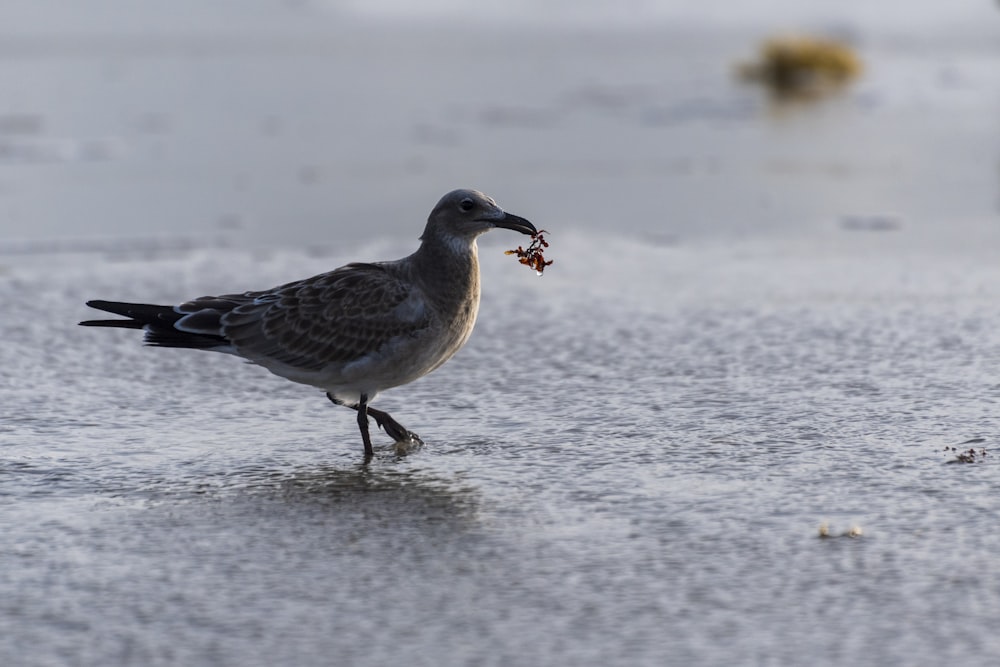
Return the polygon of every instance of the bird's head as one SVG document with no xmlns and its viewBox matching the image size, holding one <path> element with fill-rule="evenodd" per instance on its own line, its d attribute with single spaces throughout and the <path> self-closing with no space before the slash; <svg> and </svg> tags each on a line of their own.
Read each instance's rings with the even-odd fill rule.
<svg viewBox="0 0 1000 667">
<path fill-rule="evenodd" d="M 537 234 L 537 230 L 532 223 L 521 217 L 507 213 L 497 205 L 493 199 L 479 191 L 468 189 L 459 189 L 444 195 L 431 212 L 421 239 L 426 241 L 433 237 L 448 242 L 457 242 L 469 244 L 481 234 L 494 228 L 506 228 L 529 235 Z"/>
</svg>

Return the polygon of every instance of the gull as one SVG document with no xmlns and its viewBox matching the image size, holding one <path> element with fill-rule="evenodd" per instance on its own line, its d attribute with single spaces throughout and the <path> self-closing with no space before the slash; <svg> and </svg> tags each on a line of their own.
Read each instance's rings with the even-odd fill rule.
<svg viewBox="0 0 1000 667">
<path fill-rule="evenodd" d="M 323 390 L 330 402 L 356 410 L 367 461 L 374 455 L 368 426 L 370 417 L 395 441 L 421 444 L 421 439 L 384 412 L 368 406 L 381 391 L 414 381 L 441 366 L 468 341 L 476 321 L 480 299 L 480 276 L 476 238 L 495 227 L 533 235 L 538 233 L 532 222 L 502 210 L 491 197 L 475 190 L 461 189 L 445 194 L 430 213 L 416 252 L 399 260 L 350 264 L 318 275 L 265 290 L 196 298 L 175 306 L 88 300 L 89 307 L 129 318 L 81 321 L 82 326 L 143 329 L 145 343 L 150 346 L 195 349 L 232 354 L 261 366 L 279 376 Z"/>
</svg>

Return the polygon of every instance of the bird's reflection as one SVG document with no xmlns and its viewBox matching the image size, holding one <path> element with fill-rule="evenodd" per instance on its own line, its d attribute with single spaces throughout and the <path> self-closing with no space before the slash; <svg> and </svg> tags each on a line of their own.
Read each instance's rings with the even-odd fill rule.
<svg viewBox="0 0 1000 667">
<path fill-rule="evenodd" d="M 226 475 L 226 482 L 211 494 L 217 497 L 230 497 L 233 502 L 257 502 L 272 507 L 278 503 L 288 510 L 344 512 L 364 515 L 370 519 L 376 516 L 453 522 L 472 520 L 478 512 L 479 494 L 477 490 L 461 480 L 460 476 L 453 477 L 433 471 L 401 465 L 401 460 L 392 461 L 378 460 L 374 463 L 356 463 L 350 466 L 332 465 L 270 468 L 258 465 L 232 471 Z"/>
</svg>

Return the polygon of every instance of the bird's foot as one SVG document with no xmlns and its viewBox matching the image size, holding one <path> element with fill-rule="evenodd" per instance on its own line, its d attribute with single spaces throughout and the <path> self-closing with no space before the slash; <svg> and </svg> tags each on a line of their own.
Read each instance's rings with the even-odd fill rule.
<svg viewBox="0 0 1000 667">
<path fill-rule="evenodd" d="M 399 457 L 406 456 L 422 448 L 424 443 L 416 435 L 411 433 L 412 439 L 408 440 L 398 440 L 392 444 L 394 454 Z"/>
<path fill-rule="evenodd" d="M 397 443 L 401 443 L 411 446 L 418 446 L 423 445 L 423 442 L 417 434 L 410 431 L 397 422 L 387 413 L 369 408 L 368 414 L 374 419 L 379 427 Z"/>
<path fill-rule="evenodd" d="M 413 452 L 422 447 L 424 443 L 418 435 L 407 429 L 397 422 L 390 416 L 386 413 L 369 409 L 369 414 L 376 422 L 381 429 L 394 440 L 394 453 L 398 456 L 405 456 Z"/>
<path fill-rule="evenodd" d="M 335 404 L 352 408 L 359 412 L 358 420 L 365 446 L 366 460 L 372 456 L 372 450 L 368 433 L 368 424 L 367 417 L 372 418 L 381 429 L 394 440 L 397 454 L 405 454 L 417 448 L 421 447 L 424 443 L 419 436 L 401 425 L 386 412 L 368 407 L 366 397 L 362 396 L 363 402 L 356 405 L 347 404 L 333 396 L 331 393 L 327 393 L 328 399 Z"/>
</svg>

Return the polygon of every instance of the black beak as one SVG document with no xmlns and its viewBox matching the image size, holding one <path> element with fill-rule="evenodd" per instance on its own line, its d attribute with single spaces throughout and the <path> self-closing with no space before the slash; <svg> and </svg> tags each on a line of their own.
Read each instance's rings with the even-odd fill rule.
<svg viewBox="0 0 1000 667">
<path fill-rule="evenodd" d="M 537 235 L 538 231 L 532 223 L 525 219 L 505 212 L 503 220 L 495 222 L 496 227 L 509 229 L 529 235 Z"/>
</svg>

